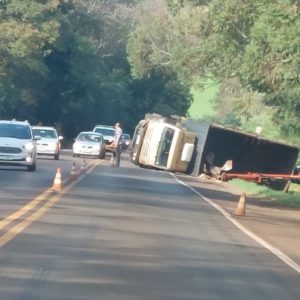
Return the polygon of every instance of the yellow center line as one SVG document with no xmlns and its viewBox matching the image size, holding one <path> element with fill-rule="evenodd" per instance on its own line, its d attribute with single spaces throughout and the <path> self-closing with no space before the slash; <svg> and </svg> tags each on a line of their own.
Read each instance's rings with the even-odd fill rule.
<svg viewBox="0 0 300 300">
<path fill-rule="evenodd" d="M 52 188 L 49 188 L 49 189 L 45 191 L 41 194 L 39 195 L 27 204 L 15 212 L 10 215 L 6 217 L 2 220 L 0 222 L 0 230 L 1 230 L 8 225 L 24 215 L 25 214 L 30 211 L 34 208 L 41 202 L 47 198 L 53 191 Z M 66 179 L 62 182 L 64 183 L 67 179 Z"/>
<path fill-rule="evenodd" d="M 16 220 L 38 205 L 41 201 L 45 200 L 50 193 L 51 193 L 51 189 L 49 189 L 47 190 L 35 198 L 30 202 L 17 211 L 8 216 L 2 220 L 0 222 L 0 230 L 3 229 L 3 228 Z"/>
<path fill-rule="evenodd" d="M 61 199 L 63 195 L 69 191 L 72 187 L 84 178 L 84 176 L 83 176 L 81 177 L 80 177 L 65 188 L 61 193 L 57 194 L 49 199 L 48 202 L 41 207 L 36 211 L 29 216 L 24 220 L 18 224 L 11 228 L 4 234 L 0 237 L 0 248 L 6 244 L 10 241 L 16 236 L 26 229 L 30 224 L 38 219 L 42 216 Z M 88 174 L 100 163 L 98 163 L 94 165 L 88 170 L 87 170 L 86 174 Z M 47 193 L 46 191 L 45 193 L 36 198 L 38 198 L 42 196 L 42 195 Z M 43 199 L 46 199 L 45 194 Z"/>
</svg>

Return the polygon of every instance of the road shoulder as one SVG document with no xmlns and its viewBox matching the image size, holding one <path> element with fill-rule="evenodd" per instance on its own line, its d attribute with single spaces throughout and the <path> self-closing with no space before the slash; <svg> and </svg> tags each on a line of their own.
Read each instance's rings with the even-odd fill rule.
<svg viewBox="0 0 300 300">
<path fill-rule="evenodd" d="M 179 179 L 197 190 L 204 196 L 208 198 L 217 204 L 226 211 L 246 228 L 288 256 L 298 264 L 300 264 L 300 211 L 268 207 L 260 203 L 257 198 L 246 196 L 246 215 L 241 217 L 237 216 L 234 214 L 237 204 L 242 192 L 228 184 L 211 179 L 206 179 L 192 178 L 188 176 L 178 176 Z"/>
</svg>

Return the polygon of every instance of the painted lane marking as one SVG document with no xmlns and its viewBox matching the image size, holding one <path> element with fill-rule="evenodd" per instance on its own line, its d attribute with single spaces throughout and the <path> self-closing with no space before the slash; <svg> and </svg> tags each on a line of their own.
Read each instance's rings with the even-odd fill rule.
<svg viewBox="0 0 300 300">
<path fill-rule="evenodd" d="M 82 180 L 85 176 L 81 176 L 71 183 L 61 192 L 52 197 L 41 207 L 36 211 L 29 216 L 24 220 L 8 230 L 7 232 L 0 237 L 0 248 L 6 244 L 19 234 L 25 230 L 29 225 L 41 217 L 52 207 L 61 199 L 63 195 L 69 191 L 73 186 Z M 87 171 L 85 175 L 86 175 L 93 171 L 94 168 L 100 164 L 98 163 L 97 163 L 91 167 Z"/>
<path fill-rule="evenodd" d="M 0 222 L 0 230 L 4 228 L 6 226 L 13 222 L 25 214 L 30 211 L 51 194 L 51 189 L 46 190 L 46 191 L 39 195 L 30 202 L 17 211 L 6 217 L 2 220 Z"/>
<path fill-rule="evenodd" d="M 183 185 L 188 188 L 203 199 L 222 214 L 239 229 L 245 234 L 254 240 L 262 246 L 268 250 L 293 269 L 297 272 L 300 273 L 300 265 L 298 264 L 288 256 L 281 251 L 264 240 L 249 230 L 239 222 L 232 217 L 230 213 L 229 213 L 217 204 L 210 199 L 204 196 L 199 192 L 195 189 L 179 179 L 172 173 L 170 173 L 177 182 Z"/>
<path fill-rule="evenodd" d="M 51 187 L 42 193 L 18 210 L 11 214 L 6 217 L 0 221 L 0 230 L 7 226 L 21 217 L 25 214 L 32 210 L 39 204 L 47 198 L 48 198 L 50 194 L 54 192 Z M 69 176 L 62 181 L 63 185 L 69 182 Z M 93 164 L 91 163 L 89 164 L 88 164 L 86 168 L 86 173 L 88 169 Z M 94 159 L 93 162 L 95 161 Z"/>
</svg>

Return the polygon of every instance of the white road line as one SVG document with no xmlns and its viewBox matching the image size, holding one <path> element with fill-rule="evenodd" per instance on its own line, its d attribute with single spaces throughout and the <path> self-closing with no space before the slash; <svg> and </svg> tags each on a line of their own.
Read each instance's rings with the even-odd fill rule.
<svg viewBox="0 0 300 300">
<path fill-rule="evenodd" d="M 222 214 L 231 222 L 244 233 L 250 237 L 265 248 L 275 255 L 286 264 L 296 271 L 296 272 L 300 273 L 300 265 L 298 264 L 288 256 L 278 249 L 274 247 L 264 240 L 249 230 L 245 227 L 239 222 L 233 218 L 232 217 L 230 213 L 229 213 L 217 204 L 210 199 L 204 196 L 199 192 L 195 189 L 177 178 L 173 173 L 170 173 L 177 182 L 185 186 L 202 198 Z"/>
</svg>

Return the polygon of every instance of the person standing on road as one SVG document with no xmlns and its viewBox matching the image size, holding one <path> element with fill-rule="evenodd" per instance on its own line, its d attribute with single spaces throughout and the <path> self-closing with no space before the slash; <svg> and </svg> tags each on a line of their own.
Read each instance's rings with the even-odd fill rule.
<svg viewBox="0 0 300 300">
<path fill-rule="evenodd" d="M 116 123 L 115 126 L 115 131 L 114 140 L 112 144 L 114 151 L 113 149 L 112 165 L 118 167 L 119 167 L 120 163 L 121 154 L 122 148 L 122 128 L 120 127 L 120 123 Z"/>
</svg>

